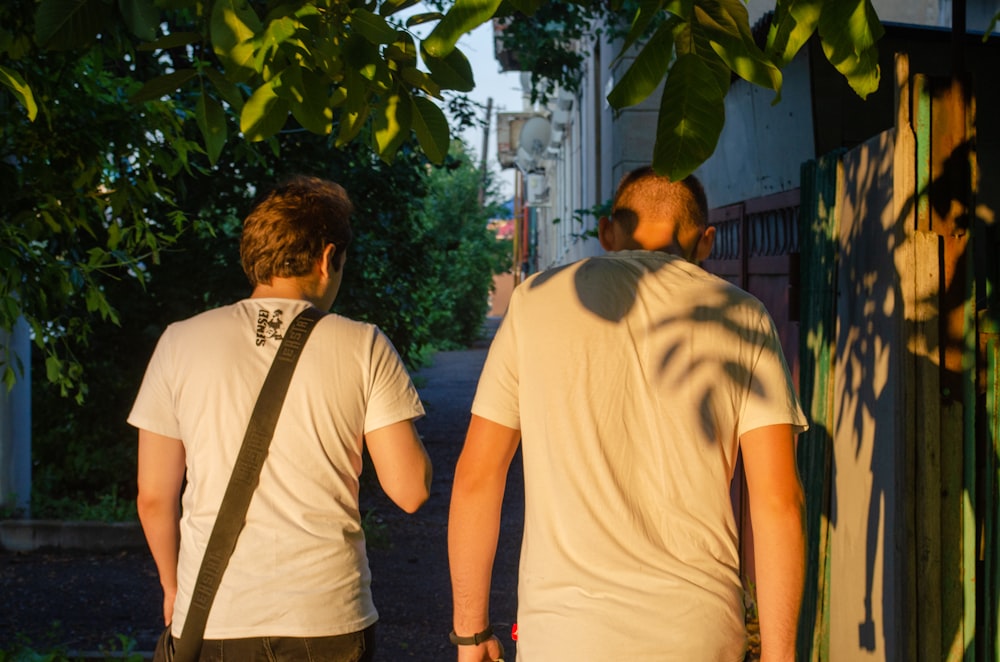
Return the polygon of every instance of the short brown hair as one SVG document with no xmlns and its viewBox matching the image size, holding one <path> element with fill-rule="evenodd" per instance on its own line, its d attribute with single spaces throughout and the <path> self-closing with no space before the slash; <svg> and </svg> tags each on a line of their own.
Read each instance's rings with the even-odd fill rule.
<svg viewBox="0 0 1000 662">
<path fill-rule="evenodd" d="M 635 231 L 640 215 L 649 216 L 651 220 L 671 220 L 680 226 L 703 228 L 708 223 L 708 205 L 703 186 L 693 174 L 678 182 L 671 181 L 669 177 L 657 174 L 651 166 L 645 166 L 627 173 L 620 182 L 616 191 L 612 208 L 612 219 L 630 233 Z"/>
<path fill-rule="evenodd" d="M 315 177 L 294 176 L 273 187 L 258 198 L 244 221 L 240 250 L 242 266 L 252 286 L 270 282 L 274 277 L 294 277 L 308 275 L 327 244 L 335 244 L 334 264 L 339 264 L 340 258 L 353 239 L 350 222 L 353 206 L 344 188 L 336 183 Z"/>
</svg>

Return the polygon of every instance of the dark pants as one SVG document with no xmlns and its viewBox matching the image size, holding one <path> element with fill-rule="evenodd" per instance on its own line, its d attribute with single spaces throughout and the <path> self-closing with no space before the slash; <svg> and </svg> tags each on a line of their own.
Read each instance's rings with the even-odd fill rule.
<svg viewBox="0 0 1000 662">
<path fill-rule="evenodd" d="M 204 640 L 198 662 L 370 662 L 374 661 L 375 635 L 375 624 L 362 631 L 343 635 L 320 637 L 268 637 L 216 640 Z"/>
</svg>

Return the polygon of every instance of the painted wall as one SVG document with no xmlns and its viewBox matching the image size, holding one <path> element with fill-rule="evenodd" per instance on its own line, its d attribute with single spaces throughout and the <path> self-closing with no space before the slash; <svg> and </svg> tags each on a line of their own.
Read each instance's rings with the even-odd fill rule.
<svg viewBox="0 0 1000 662">
<path fill-rule="evenodd" d="M 815 157 L 808 53 L 804 50 L 784 69 L 782 99 L 777 105 L 772 105 L 775 94 L 742 80 L 735 81 L 725 99 L 726 121 L 715 152 L 695 173 L 705 187 L 710 207 L 714 208 L 793 189 L 799 186 L 801 163 Z"/>
</svg>

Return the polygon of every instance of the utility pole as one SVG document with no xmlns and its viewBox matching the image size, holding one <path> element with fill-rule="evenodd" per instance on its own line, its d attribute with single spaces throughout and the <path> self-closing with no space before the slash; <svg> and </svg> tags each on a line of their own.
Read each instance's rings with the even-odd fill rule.
<svg viewBox="0 0 1000 662">
<path fill-rule="evenodd" d="M 487 158 L 492 111 L 492 96 L 487 99 L 485 120 L 481 154 L 481 161 L 480 165 L 481 171 L 481 180 L 478 197 L 480 207 L 484 206 L 485 194 L 485 190 L 487 179 Z"/>
</svg>

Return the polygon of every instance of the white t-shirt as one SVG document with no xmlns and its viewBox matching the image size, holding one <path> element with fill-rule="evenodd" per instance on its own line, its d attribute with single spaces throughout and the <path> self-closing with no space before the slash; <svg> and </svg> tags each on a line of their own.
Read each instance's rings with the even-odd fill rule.
<svg viewBox="0 0 1000 662">
<path fill-rule="evenodd" d="M 801 431 L 807 423 L 798 403 L 771 319 L 759 300 L 680 258 L 660 252 L 622 251 L 537 274 L 517 288 L 489 353 L 472 409 L 474 414 L 522 431 L 526 512 L 519 573 L 518 661 L 605 660 L 733 662 L 743 659 L 746 643 L 736 529 L 729 491 L 741 433 L 763 426 L 789 422 Z"/>
<path fill-rule="evenodd" d="M 396 351 L 377 327 L 329 314 L 317 323 L 296 366 L 247 517 L 209 615 L 205 637 L 211 639 L 263 636 L 328 636 L 358 631 L 377 621 L 370 591 L 370 576 L 360 519 L 358 495 L 364 433 L 424 414 L 420 400 Z M 295 316 L 309 305 L 306 301 L 282 299 L 247 299 L 168 326 L 157 345 L 128 421 L 132 426 L 184 441 L 188 481 L 183 492 L 178 587 L 172 627 L 175 637 L 181 633 L 200 563 L 259 391 L 284 333 Z"/>
</svg>

